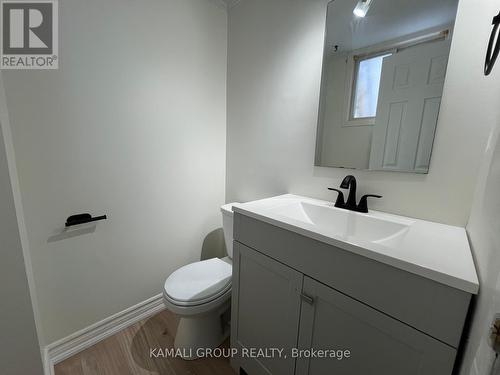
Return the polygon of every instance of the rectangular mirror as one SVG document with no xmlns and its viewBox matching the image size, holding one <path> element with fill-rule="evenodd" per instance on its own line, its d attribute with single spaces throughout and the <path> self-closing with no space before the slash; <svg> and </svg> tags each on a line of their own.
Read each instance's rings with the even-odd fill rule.
<svg viewBox="0 0 500 375">
<path fill-rule="evenodd" d="M 440 107 L 458 0 L 334 0 L 328 4 L 315 162 L 317 166 L 420 173 L 428 173 Z"/>
</svg>

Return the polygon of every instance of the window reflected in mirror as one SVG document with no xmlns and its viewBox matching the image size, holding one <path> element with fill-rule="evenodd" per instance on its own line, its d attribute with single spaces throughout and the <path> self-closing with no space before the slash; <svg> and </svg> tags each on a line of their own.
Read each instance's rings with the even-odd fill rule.
<svg viewBox="0 0 500 375">
<path fill-rule="evenodd" d="M 352 119 L 367 118 L 372 118 L 376 117 L 376 113 L 377 107 L 383 59 L 390 54 L 382 54 L 384 55 L 374 54 L 361 59 L 355 57 L 356 64 L 355 65 L 356 73 L 353 78 L 354 80 L 353 86 L 355 87 L 353 100 L 351 107 Z"/>
</svg>

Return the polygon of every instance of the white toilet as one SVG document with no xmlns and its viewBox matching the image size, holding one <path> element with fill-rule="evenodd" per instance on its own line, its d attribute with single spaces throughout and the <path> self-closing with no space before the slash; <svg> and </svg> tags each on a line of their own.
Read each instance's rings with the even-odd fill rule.
<svg viewBox="0 0 500 375">
<path fill-rule="evenodd" d="M 169 310 L 181 317 L 173 346 L 180 351 L 184 359 L 194 359 L 199 358 L 196 354 L 198 348 L 217 348 L 229 335 L 229 325 L 224 322 L 223 315 L 230 307 L 232 269 L 233 231 L 233 213 L 232 208 L 235 204 L 228 204 L 221 207 L 224 235 L 228 256 L 222 259 L 217 258 L 196 262 L 185 266 L 173 272 L 166 280 L 163 293 L 164 303 Z"/>
</svg>

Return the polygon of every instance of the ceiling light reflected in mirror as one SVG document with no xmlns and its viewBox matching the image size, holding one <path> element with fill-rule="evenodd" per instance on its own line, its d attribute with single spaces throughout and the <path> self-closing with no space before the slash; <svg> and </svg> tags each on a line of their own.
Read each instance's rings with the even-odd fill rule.
<svg viewBox="0 0 500 375">
<path fill-rule="evenodd" d="M 359 1 L 353 11 L 353 13 L 356 17 L 363 18 L 366 16 L 370 7 L 372 0 L 359 0 Z"/>
</svg>

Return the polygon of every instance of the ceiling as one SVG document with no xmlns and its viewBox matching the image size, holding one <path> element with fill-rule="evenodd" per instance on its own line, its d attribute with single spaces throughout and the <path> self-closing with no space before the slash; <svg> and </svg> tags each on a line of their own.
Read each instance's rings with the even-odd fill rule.
<svg viewBox="0 0 500 375">
<path fill-rule="evenodd" d="M 373 0 L 366 17 L 360 18 L 355 17 L 352 12 L 359 0 L 335 0 L 328 5 L 327 32 L 327 45 L 330 49 L 335 45 L 339 45 L 339 51 L 349 51 L 375 45 L 387 41 L 396 39 L 426 30 L 453 23 L 456 16 L 458 0 Z"/>
</svg>

